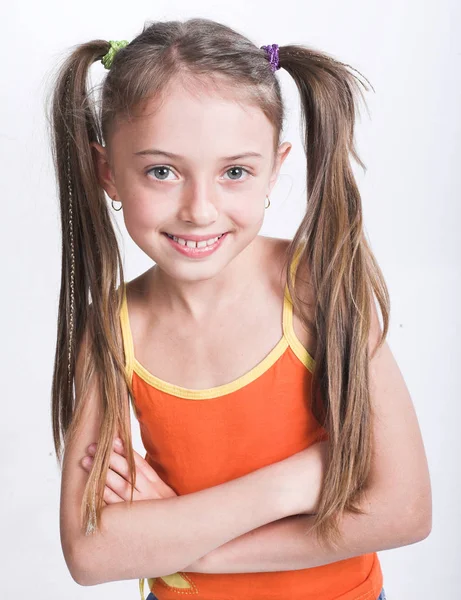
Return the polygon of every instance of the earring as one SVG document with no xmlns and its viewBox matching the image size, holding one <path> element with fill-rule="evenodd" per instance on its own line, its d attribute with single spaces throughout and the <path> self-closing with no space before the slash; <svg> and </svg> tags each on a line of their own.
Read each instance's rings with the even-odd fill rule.
<svg viewBox="0 0 461 600">
<path fill-rule="evenodd" d="M 265 206 L 266 209 L 269 208 L 270 204 L 270 200 L 268 196 L 266 196 L 267 200 L 268 200 L 268 204 L 266 205 Z"/>
<path fill-rule="evenodd" d="M 119 208 L 115 208 L 114 204 L 114 200 L 112 198 L 112 206 L 114 210 L 119 211 L 122 209 L 122 202 L 121 205 Z"/>
</svg>

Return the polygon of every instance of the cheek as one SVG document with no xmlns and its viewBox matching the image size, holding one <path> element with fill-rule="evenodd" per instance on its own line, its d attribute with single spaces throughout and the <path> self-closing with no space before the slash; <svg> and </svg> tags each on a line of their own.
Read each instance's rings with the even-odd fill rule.
<svg viewBox="0 0 461 600">
<path fill-rule="evenodd" d="M 141 235 L 144 232 L 149 232 L 158 228 L 169 219 L 171 219 L 172 212 L 170 203 L 158 198 L 153 197 L 152 193 L 147 193 L 141 189 L 133 192 L 129 195 L 125 196 L 124 203 L 124 218 L 127 229 L 130 233 Z"/>
<path fill-rule="evenodd" d="M 264 216 L 264 205 L 255 199 L 248 200 L 241 202 L 238 203 L 227 211 L 227 215 L 237 226 L 246 227 L 251 227 L 251 225 L 259 224 Z"/>
</svg>

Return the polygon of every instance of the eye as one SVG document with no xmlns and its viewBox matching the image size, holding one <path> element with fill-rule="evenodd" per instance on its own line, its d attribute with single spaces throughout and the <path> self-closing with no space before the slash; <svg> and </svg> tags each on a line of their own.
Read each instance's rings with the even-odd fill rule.
<svg viewBox="0 0 461 600">
<path fill-rule="evenodd" d="M 172 170 L 169 166 L 161 165 L 150 168 L 147 172 L 147 174 L 153 172 L 157 172 L 158 176 L 157 175 L 153 178 L 159 181 L 166 181 L 169 172 L 172 172 Z M 240 166 L 233 166 L 226 171 L 226 173 L 234 172 L 233 173 L 237 172 L 237 176 L 241 172 L 247 173 L 245 174 L 250 175 L 252 174 L 246 169 Z M 229 177 L 233 181 L 237 181 L 242 180 L 242 177 L 236 176 L 238 177 Z"/>
<path fill-rule="evenodd" d="M 233 166 L 226 171 L 226 173 L 228 173 L 232 171 L 242 171 L 246 173 L 248 174 L 246 175 L 251 175 L 251 173 L 246 169 L 240 166 Z M 242 177 L 237 177 L 239 178 L 231 178 L 231 180 L 236 181 L 238 181 L 242 179 Z"/>
<path fill-rule="evenodd" d="M 164 175 L 168 175 L 168 172 L 172 172 L 171 168 L 167 166 L 161 165 L 162 166 L 157 166 L 149 169 L 146 174 L 148 174 L 154 171 L 160 172 L 161 174 L 159 178 L 155 177 L 153 178 L 162 181 L 167 179 Z"/>
</svg>

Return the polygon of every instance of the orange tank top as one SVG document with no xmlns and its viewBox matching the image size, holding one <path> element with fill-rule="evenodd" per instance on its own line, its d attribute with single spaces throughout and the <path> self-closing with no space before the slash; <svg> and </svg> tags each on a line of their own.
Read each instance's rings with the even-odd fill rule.
<svg viewBox="0 0 461 600">
<path fill-rule="evenodd" d="M 124 284 L 123 289 L 123 302 L 120 315 L 127 370 L 133 386 L 133 408 L 140 425 L 141 438 L 146 450 L 145 459 L 165 482 L 179 495 L 188 494 L 226 482 L 288 457 L 323 439 L 328 439 L 328 435 L 310 411 L 310 384 L 315 361 L 296 336 L 292 321 L 292 302 L 286 285 L 283 304 L 283 336 L 265 358 L 248 372 L 231 382 L 209 389 L 187 389 L 157 378 L 135 359 Z M 215 574 L 188 572 L 179 572 L 166 576 L 147 579 L 148 587 L 159 600 L 178 600 L 186 594 L 201 600 L 326 600 L 376 600 L 382 588 L 383 577 L 378 556 L 375 552 L 316 567 L 289 571 Z M 144 579 L 139 579 L 140 599 L 144 600 Z"/>
</svg>

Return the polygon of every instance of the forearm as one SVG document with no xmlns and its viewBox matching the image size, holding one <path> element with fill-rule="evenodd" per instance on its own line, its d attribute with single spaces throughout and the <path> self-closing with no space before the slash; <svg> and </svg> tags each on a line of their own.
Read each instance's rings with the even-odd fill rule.
<svg viewBox="0 0 461 600">
<path fill-rule="evenodd" d="M 262 526 L 239 537 L 214 550 L 189 566 L 191 572 L 216 573 L 234 573 L 297 570 L 319 566 L 375 551 L 379 551 L 414 543 L 426 537 L 424 522 L 416 510 L 404 510 L 400 513 L 388 514 L 384 503 L 377 500 L 362 504 L 366 511 L 364 515 L 356 515 L 346 511 L 340 521 L 342 537 L 338 549 L 329 548 L 319 544 L 316 535 L 305 531 L 312 525 L 314 515 L 292 515 Z M 182 569 L 187 572 L 188 568 Z"/>
<path fill-rule="evenodd" d="M 190 494 L 158 500 L 114 503 L 102 509 L 100 531 L 88 536 L 79 536 L 73 552 L 73 576 L 81 585 L 91 585 L 118 580 L 161 576 L 181 570 L 203 556 L 250 531 L 263 525 L 297 512 L 295 508 L 290 513 L 290 507 L 283 493 L 283 460 L 225 483 Z"/>
</svg>

